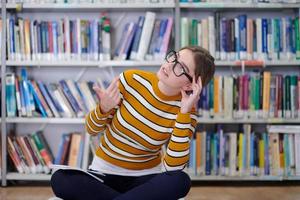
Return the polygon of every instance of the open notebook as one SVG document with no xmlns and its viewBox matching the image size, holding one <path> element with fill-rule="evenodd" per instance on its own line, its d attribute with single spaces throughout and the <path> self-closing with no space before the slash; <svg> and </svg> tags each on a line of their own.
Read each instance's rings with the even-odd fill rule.
<svg viewBox="0 0 300 200">
<path fill-rule="evenodd" d="M 56 165 L 54 164 L 50 166 L 50 169 L 52 169 L 52 174 L 56 171 L 60 169 L 65 170 L 70 170 L 79 171 L 89 175 L 90 176 L 103 183 L 104 181 L 95 175 L 96 174 L 103 176 L 104 176 L 106 175 L 98 171 L 92 170 L 84 170 L 80 168 L 68 166 L 69 165 Z"/>
</svg>

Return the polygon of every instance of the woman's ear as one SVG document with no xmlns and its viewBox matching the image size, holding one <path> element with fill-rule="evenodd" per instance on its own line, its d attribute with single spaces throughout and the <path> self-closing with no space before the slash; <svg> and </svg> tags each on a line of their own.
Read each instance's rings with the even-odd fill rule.
<svg viewBox="0 0 300 200">
<path fill-rule="evenodd" d="M 193 90 L 192 87 L 192 83 L 188 83 L 186 84 L 181 88 L 185 91 L 189 91 Z"/>
</svg>

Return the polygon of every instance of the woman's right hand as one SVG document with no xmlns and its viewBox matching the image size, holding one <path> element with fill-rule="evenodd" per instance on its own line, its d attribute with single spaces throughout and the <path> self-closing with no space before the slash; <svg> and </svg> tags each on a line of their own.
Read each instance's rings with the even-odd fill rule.
<svg viewBox="0 0 300 200">
<path fill-rule="evenodd" d="M 93 88 L 97 95 L 100 101 L 100 107 L 102 112 L 105 113 L 109 112 L 110 110 L 114 108 L 119 104 L 121 99 L 120 95 L 120 91 L 118 87 L 119 81 L 119 77 L 115 77 L 107 89 L 103 89 L 95 85 L 94 86 Z"/>
</svg>

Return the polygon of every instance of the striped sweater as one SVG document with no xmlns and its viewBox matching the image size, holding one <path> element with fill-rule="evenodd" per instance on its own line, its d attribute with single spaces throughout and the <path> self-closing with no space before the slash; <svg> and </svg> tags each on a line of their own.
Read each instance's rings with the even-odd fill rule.
<svg viewBox="0 0 300 200">
<path fill-rule="evenodd" d="M 188 161 L 189 157 L 189 142 L 197 124 L 195 112 L 184 114 L 180 113 L 181 95 L 171 96 L 167 96 L 160 92 L 158 85 L 158 79 L 155 73 L 137 70 L 129 70 L 120 74 L 119 88 L 121 93 L 121 101 L 118 107 L 106 113 L 102 113 L 99 105 L 86 116 L 86 129 L 89 134 L 95 135 L 104 130 L 104 133 L 100 140 L 99 146 L 96 151 L 96 155 L 108 162 L 127 169 L 137 170 L 153 168 L 162 162 L 167 171 L 183 169 Z M 161 147 L 167 143 L 167 150 L 162 160 Z"/>
</svg>

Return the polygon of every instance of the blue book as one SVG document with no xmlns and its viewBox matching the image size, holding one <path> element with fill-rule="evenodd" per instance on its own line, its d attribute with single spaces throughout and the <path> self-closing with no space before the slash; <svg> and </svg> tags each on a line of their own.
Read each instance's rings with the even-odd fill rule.
<svg viewBox="0 0 300 200">
<path fill-rule="evenodd" d="M 27 117 L 31 117 L 32 115 L 32 109 L 30 97 L 30 92 L 28 84 L 27 72 L 26 69 L 22 68 L 21 71 L 21 79 L 23 92 L 24 100 L 26 111 Z"/>
<path fill-rule="evenodd" d="M 37 106 L 37 107 L 41 113 L 42 117 L 47 117 L 47 114 L 41 103 L 41 102 L 35 90 L 34 89 L 34 88 L 31 83 L 31 82 L 28 81 L 29 90 L 30 90 L 33 95 L 34 100 Z"/>
<path fill-rule="evenodd" d="M 54 164 L 62 164 L 61 161 L 63 156 L 64 150 L 64 145 L 67 140 L 67 137 L 69 137 L 69 134 L 64 134 L 66 133 L 62 134 L 61 139 L 58 146 L 58 151 L 56 156 L 54 160 Z"/>
<path fill-rule="evenodd" d="M 81 91 L 79 86 L 77 82 L 74 82 L 76 89 L 78 92 L 83 102 L 83 105 L 86 112 L 88 112 L 89 111 L 87 103 L 89 101 L 87 100 L 85 95 L 83 95 L 82 91 Z"/>
<path fill-rule="evenodd" d="M 265 166 L 264 164 L 265 170 L 264 168 L 265 175 L 270 175 L 270 168 L 269 153 L 269 139 L 267 133 L 263 133 L 264 149 L 264 160 Z"/>
<path fill-rule="evenodd" d="M 41 41 L 42 53 L 44 54 L 48 52 L 47 49 L 48 51 L 47 46 L 47 28 L 45 23 L 47 23 L 43 21 L 42 23 L 41 21 Z"/>
<path fill-rule="evenodd" d="M 9 18 L 9 34 L 8 32 L 10 39 L 10 52 L 12 56 L 15 52 L 16 54 L 15 44 L 15 40 L 14 29 L 15 21 L 12 17 L 10 20 Z"/>
<path fill-rule="evenodd" d="M 168 19 L 165 19 L 161 20 L 159 31 L 159 33 L 157 41 L 155 47 L 155 53 L 158 53 L 156 54 L 160 53 L 161 46 L 164 44 L 162 44 L 164 36 L 164 35 L 166 31 L 168 23 Z"/>
<path fill-rule="evenodd" d="M 79 150 L 77 158 L 77 167 L 81 168 L 82 166 L 83 155 L 84 147 L 84 138 L 81 134 L 81 138 Z"/>
<path fill-rule="evenodd" d="M 48 84 L 46 82 L 45 87 L 45 91 L 46 89 L 47 93 L 51 99 L 51 102 L 52 100 L 54 106 L 60 115 L 61 116 L 63 116 L 64 111 L 60 104 L 55 96 L 53 92 L 55 87 L 55 85 L 51 84 L 52 83 Z"/>
<path fill-rule="evenodd" d="M 67 99 L 69 102 L 72 108 L 75 112 L 77 116 L 78 117 L 82 117 L 84 116 L 83 112 L 80 107 L 78 103 L 72 93 L 67 84 L 65 80 L 61 80 L 60 82 L 59 80 L 59 83 L 63 91 L 63 92 L 67 98 Z"/>
<path fill-rule="evenodd" d="M 268 20 L 264 18 L 262 20 L 262 52 L 265 58 L 266 58 L 266 57 L 268 50 L 268 46 L 267 48 L 268 44 L 267 36 L 268 34 Z"/>
<path fill-rule="evenodd" d="M 206 157 L 205 155 L 206 159 L 205 170 L 205 175 L 211 175 L 211 154 L 210 156 L 211 152 L 211 133 L 207 132 L 206 139 Z"/>
<path fill-rule="evenodd" d="M 27 116 L 26 111 L 26 107 L 24 94 L 24 90 L 21 78 L 19 76 L 18 84 L 19 82 L 20 97 L 21 108 L 21 112 L 20 116 Z"/>
<path fill-rule="evenodd" d="M 239 47 L 240 53 L 240 59 L 246 59 L 247 57 L 247 38 L 246 40 L 247 36 L 247 15 L 240 15 L 239 18 L 239 26 L 240 42 L 240 49 Z"/>
<path fill-rule="evenodd" d="M 122 52 L 122 48 L 125 44 L 123 43 L 126 43 L 127 38 L 124 38 L 126 35 L 128 31 L 130 23 L 126 23 L 123 29 L 122 34 L 123 37 L 121 37 L 115 50 L 115 51 L 114 55 L 115 59 L 119 59 L 122 53 L 121 50 Z"/>
<path fill-rule="evenodd" d="M 124 60 L 128 59 L 130 50 L 132 47 L 134 37 L 136 33 L 137 27 L 138 26 L 134 23 L 133 23 L 131 32 L 130 32 L 125 45 L 124 50 L 121 55 L 121 59 Z"/>
<path fill-rule="evenodd" d="M 253 131 L 250 135 L 250 175 L 254 175 L 254 134 Z"/>
<path fill-rule="evenodd" d="M 37 50 L 38 54 L 41 54 L 42 52 L 42 34 L 41 27 L 41 23 L 38 23 L 36 19 L 34 22 L 34 25 L 38 26 L 37 27 Z"/>
<path fill-rule="evenodd" d="M 55 57 L 59 56 L 58 55 L 58 23 L 55 21 L 52 22 L 52 26 L 53 42 L 53 52 Z"/>
<path fill-rule="evenodd" d="M 13 73 L 9 73 L 7 74 L 6 75 L 6 105 L 7 117 L 14 117 L 16 116 L 17 108 L 16 102 L 15 79 L 15 75 Z"/>
<path fill-rule="evenodd" d="M 133 42 L 132 49 L 130 55 L 130 59 L 132 60 L 136 59 L 136 56 L 138 49 L 140 41 L 140 39 L 141 35 L 144 22 L 145 18 L 144 16 L 140 16 L 138 20 L 137 26 L 138 25 L 135 36 Z"/>
<path fill-rule="evenodd" d="M 49 95 L 45 86 L 41 81 L 37 81 L 37 84 L 42 94 L 46 101 L 52 112 L 55 117 L 60 117 L 60 116 L 50 96 Z"/>
<path fill-rule="evenodd" d="M 235 28 L 235 44 L 236 56 L 236 60 L 239 60 L 240 58 L 240 35 L 239 22 L 239 18 L 235 18 L 234 20 Z"/>
<path fill-rule="evenodd" d="M 98 24 L 97 20 L 92 20 L 91 23 L 91 38 L 90 42 L 92 54 L 93 60 L 98 60 L 98 54 L 99 48 L 98 37 L 102 36 L 98 34 Z"/>
</svg>

